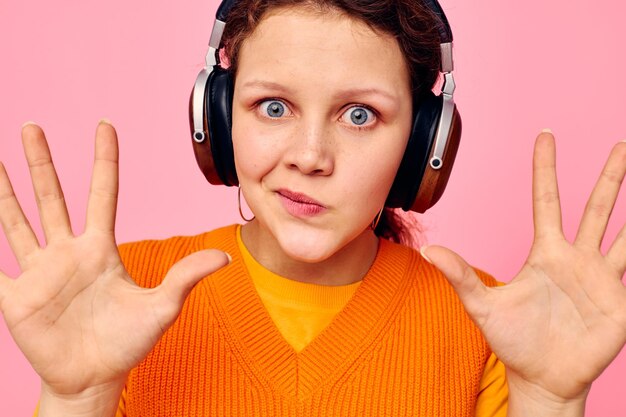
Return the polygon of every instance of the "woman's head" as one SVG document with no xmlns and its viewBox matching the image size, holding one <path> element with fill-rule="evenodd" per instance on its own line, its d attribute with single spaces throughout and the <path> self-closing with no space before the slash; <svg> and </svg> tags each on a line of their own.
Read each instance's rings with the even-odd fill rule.
<svg viewBox="0 0 626 417">
<path fill-rule="evenodd" d="M 371 4 L 318 1 L 238 1 L 229 17 L 224 35 L 225 50 L 235 75 L 233 106 L 233 142 L 238 178 L 247 201 L 262 227 L 274 237 L 282 249 L 292 258 L 310 261 L 321 261 L 363 236 L 372 220 L 383 206 L 401 160 L 410 131 L 414 98 L 431 88 L 437 76 L 439 63 L 438 34 L 430 12 L 410 3 L 414 13 L 421 10 L 423 18 L 404 19 L 409 3 L 395 2 L 381 6 L 380 0 Z M 313 199 L 323 207 L 299 203 Z"/>
</svg>

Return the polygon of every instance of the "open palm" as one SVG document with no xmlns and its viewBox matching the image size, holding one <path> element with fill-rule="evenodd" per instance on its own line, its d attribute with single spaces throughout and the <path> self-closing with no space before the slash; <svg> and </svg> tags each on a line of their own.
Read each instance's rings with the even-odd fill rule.
<svg viewBox="0 0 626 417">
<path fill-rule="evenodd" d="M 575 241 L 571 243 L 566 240 L 562 231 L 560 206 L 556 176 L 554 139 L 551 133 L 542 133 L 535 143 L 533 185 L 533 199 L 535 238 L 528 258 L 519 273 L 506 286 L 489 288 L 482 284 L 470 266 L 458 255 L 443 247 L 431 246 L 424 250 L 425 255 L 444 273 L 455 289 L 470 316 L 481 330 L 492 349 L 507 368 L 507 380 L 530 384 L 557 398 L 567 400 L 585 395 L 591 384 L 620 352 L 626 342 L 626 290 L 621 280 L 626 269 L 626 227 L 621 230 L 606 255 L 601 254 L 600 247 L 608 221 L 626 171 L 626 143 L 620 143 L 614 147 L 587 204 Z"/>
<path fill-rule="evenodd" d="M 0 272 L 0 310 L 15 341 L 35 370 L 52 392 L 65 395 L 78 393 L 90 387 L 110 383 L 125 378 L 128 371 L 145 357 L 178 315 L 186 296 L 201 278 L 228 263 L 228 259 L 222 251 L 202 251 L 183 259 L 169 271 L 162 285 L 153 289 L 141 289 L 131 279 L 120 260 L 114 236 L 114 230 L 118 185 L 118 148 L 115 130 L 108 123 L 101 123 L 97 128 L 94 166 L 84 234 L 77 236 L 73 235 L 63 196 L 43 131 L 35 125 L 24 126 L 22 134 L 25 152 L 29 165 L 47 245 L 42 249 L 15 196 L 4 167 L 0 164 L 0 220 L 23 273 L 15 281 Z"/>
</svg>

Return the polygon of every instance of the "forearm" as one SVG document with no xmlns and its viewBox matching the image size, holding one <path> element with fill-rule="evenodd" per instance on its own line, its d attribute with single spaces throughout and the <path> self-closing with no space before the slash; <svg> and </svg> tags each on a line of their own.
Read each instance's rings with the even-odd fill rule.
<svg viewBox="0 0 626 417">
<path fill-rule="evenodd" d="M 123 383 L 106 386 L 90 388 L 77 395 L 72 395 L 64 396 L 52 393 L 42 384 L 38 417 L 111 417 L 115 416 L 119 401 L 124 385 Z"/>
</svg>

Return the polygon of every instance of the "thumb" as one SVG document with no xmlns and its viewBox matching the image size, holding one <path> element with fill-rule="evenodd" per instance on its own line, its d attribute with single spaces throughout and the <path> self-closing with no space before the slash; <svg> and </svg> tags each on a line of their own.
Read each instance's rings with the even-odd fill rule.
<svg viewBox="0 0 626 417">
<path fill-rule="evenodd" d="M 219 250 L 211 249 L 207 250 L 202 250 L 191 254 L 180 260 L 171 267 L 158 289 L 157 293 L 158 303 L 164 314 L 163 319 L 167 321 L 168 327 L 176 319 L 187 297 L 196 284 L 206 276 L 229 264 L 231 260 L 230 255 Z"/>
<path fill-rule="evenodd" d="M 486 301 L 489 292 L 489 288 L 483 284 L 473 268 L 458 254 L 448 249 L 441 246 L 425 246 L 419 249 L 423 257 L 429 262 L 439 269 L 445 276 L 456 292 L 464 306 L 467 312 L 475 323 L 481 328 L 481 322 L 483 324 L 488 314 L 489 305 Z"/>
</svg>

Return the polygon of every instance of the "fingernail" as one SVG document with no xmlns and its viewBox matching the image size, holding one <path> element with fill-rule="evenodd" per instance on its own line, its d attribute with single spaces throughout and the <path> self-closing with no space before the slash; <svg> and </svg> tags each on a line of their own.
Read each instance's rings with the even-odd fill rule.
<svg viewBox="0 0 626 417">
<path fill-rule="evenodd" d="M 420 248 L 420 252 L 423 258 L 427 261 L 432 264 L 432 261 L 426 256 L 425 251 L 425 249 L 429 246 L 425 245 Z"/>
<path fill-rule="evenodd" d="M 545 128 L 540 132 L 545 133 L 552 133 L 552 130 L 549 128 Z"/>
<path fill-rule="evenodd" d="M 29 125 L 38 125 L 34 122 L 32 121 L 28 121 L 24 123 L 21 127 L 23 128 Z"/>
<path fill-rule="evenodd" d="M 224 252 L 228 258 L 229 260 L 229 264 L 232 263 L 232 257 L 229 253 L 225 252 Z"/>
<path fill-rule="evenodd" d="M 99 120 L 99 124 L 104 124 L 102 123 L 112 125 L 111 121 L 107 118 L 103 118 Z"/>
</svg>

